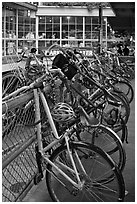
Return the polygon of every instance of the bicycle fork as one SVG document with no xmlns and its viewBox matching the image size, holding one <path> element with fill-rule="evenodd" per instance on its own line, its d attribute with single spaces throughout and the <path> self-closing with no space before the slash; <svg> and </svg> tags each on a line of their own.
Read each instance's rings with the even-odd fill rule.
<svg viewBox="0 0 137 204">
<path fill-rule="evenodd" d="M 57 159 L 56 164 L 51 161 L 48 157 L 44 157 L 45 161 L 55 168 L 58 173 L 59 173 L 75 187 L 75 190 L 82 190 L 85 181 L 82 178 L 81 180 L 81 175 L 76 166 L 76 162 L 74 160 L 72 152 L 70 148 L 68 133 L 66 133 L 66 135 L 64 137 L 66 142 L 67 150 L 68 159 L 71 159 L 69 160 L 72 165 L 72 167 L 67 165 L 62 161 L 58 160 Z M 86 173 L 78 155 L 74 149 L 74 153 L 77 160 L 77 164 L 79 165 L 82 172 L 82 175 L 86 175 Z M 69 172 L 75 176 L 77 181 L 75 181 L 67 174 L 62 170 L 64 169 L 68 171 L 66 172 Z M 54 172 L 50 172 L 56 179 L 70 191 L 66 185 L 62 183 L 63 182 L 59 180 L 55 174 L 54 176 Z M 71 192 L 75 194 L 75 192 L 73 191 Z"/>
</svg>

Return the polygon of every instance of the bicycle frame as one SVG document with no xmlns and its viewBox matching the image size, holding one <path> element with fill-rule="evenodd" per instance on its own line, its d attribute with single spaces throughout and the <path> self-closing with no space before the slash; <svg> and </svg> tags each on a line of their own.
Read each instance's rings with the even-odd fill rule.
<svg viewBox="0 0 137 204">
<path fill-rule="evenodd" d="M 42 158 L 48 163 L 54 167 L 58 172 L 74 186 L 79 189 L 81 189 L 83 185 L 83 181 L 80 180 L 80 176 L 76 167 L 71 151 L 69 145 L 69 136 L 68 136 L 71 132 L 71 130 L 67 130 L 65 134 L 63 136 L 59 136 L 55 125 L 47 102 L 43 92 L 42 92 L 40 88 L 34 88 L 36 81 L 28 86 L 25 86 L 15 91 L 8 96 L 4 98 L 4 102 L 6 105 L 6 100 L 11 98 L 15 96 L 23 91 L 33 88 L 33 97 L 35 102 L 35 119 L 37 131 L 38 150 L 41 154 Z M 69 157 L 73 168 L 71 168 L 64 164 L 58 161 L 59 165 L 76 175 L 77 181 L 78 182 L 73 181 L 69 176 L 49 159 L 48 154 L 46 157 L 45 153 L 54 146 L 62 140 L 63 139 L 65 139 L 65 141 Z M 41 129 L 41 122 L 37 122 L 40 121 L 41 121 L 40 110 L 40 105 L 39 101 L 40 97 L 46 114 L 48 118 L 49 123 L 52 131 L 55 138 L 55 140 L 45 147 L 43 147 Z M 80 160 L 75 150 L 75 154 L 80 168 L 84 175 L 86 175 L 86 173 Z M 42 78 L 45 76 L 41 77 Z M 8 110 L 8 105 L 7 108 Z"/>
<path fill-rule="evenodd" d="M 62 135 L 60 138 L 58 135 L 57 130 L 56 128 L 49 109 L 48 104 L 45 97 L 44 96 L 43 92 L 42 92 L 39 87 L 37 91 L 37 89 L 34 89 L 35 110 L 36 122 L 40 120 L 40 112 L 39 101 L 39 97 L 41 98 L 43 106 L 48 118 L 53 134 L 56 139 L 46 147 L 44 148 L 43 149 L 41 130 L 41 123 L 38 123 L 37 126 L 37 134 L 38 148 L 44 160 L 48 162 L 51 165 L 63 176 L 69 181 L 76 187 L 79 189 L 82 188 L 82 184 L 80 179 L 79 174 L 76 167 L 69 145 L 69 139 L 67 130 L 63 137 L 65 140 L 68 152 L 69 157 L 71 161 L 73 168 L 73 169 L 58 161 L 59 164 L 68 170 L 73 173 L 75 173 L 77 180 L 78 183 L 75 182 L 65 173 L 48 158 L 45 154 L 43 154 L 60 141 L 62 140 Z M 78 162 L 81 168 L 83 173 L 86 174 L 86 173 L 79 158 L 78 159 L 78 155 L 76 155 Z M 76 154 L 76 152 L 74 153 Z"/>
</svg>

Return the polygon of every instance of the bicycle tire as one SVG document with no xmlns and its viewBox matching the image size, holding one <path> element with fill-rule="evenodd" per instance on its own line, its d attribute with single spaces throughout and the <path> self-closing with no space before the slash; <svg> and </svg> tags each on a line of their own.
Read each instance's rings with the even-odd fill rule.
<svg viewBox="0 0 137 204">
<path fill-rule="evenodd" d="M 129 103 L 131 103 L 133 101 L 134 97 L 134 91 L 132 86 L 129 82 L 125 81 L 119 81 L 113 84 L 115 85 L 115 86 L 123 92 L 124 92 L 128 99 Z"/>
<path fill-rule="evenodd" d="M 20 87 L 21 87 L 23 82 L 21 78 L 14 73 L 7 73 L 3 75 L 2 78 L 2 97 L 6 96 L 6 95 L 11 93 L 16 90 Z"/>
<path fill-rule="evenodd" d="M 113 160 L 116 164 L 118 168 L 119 168 L 122 172 L 124 168 L 126 163 L 126 153 L 121 140 L 117 134 L 111 129 L 101 124 L 96 127 L 92 126 L 88 128 L 85 128 L 81 133 L 76 133 L 76 136 L 78 139 L 79 137 L 82 142 L 90 143 L 88 144 L 93 144 L 96 146 L 97 146 L 107 153 Z M 77 134 L 78 134 L 80 135 L 77 136 Z M 77 131 L 80 132 L 80 130 Z"/>
<path fill-rule="evenodd" d="M 112 130 L 115 132 L 116 132 L 120 139 L 123 144 L 125 140 L 127 142 L 128 133 L 128 129 L 127 126 L 121 118 L 121 125 L 118 125 L 113 128 L 112 126 Z"/>
<path fill-rule="evenodd" d="M 7 73 L 2 76 L 2 98 L 3 98 L 7 95 L 18 89 L 21 85 L 22 87 L 23 80 L 22 82 L 21 78 L 14 73 L 10 72 L 11 73 Z M 4 139 L 11 131 L 14 127 L 15 121 L 16 123 L 16 114 L 12 114 L 15 115 L 14 117 L 8 117 L 7 115 L 8 125 L 6 126 L 4 125 L 4 121 L 3 119 L 2 130 L 2 139 Z M 11 111 L 8 111 L 6 114 L 10 116 Z M 18 110 L 19 109 L 15 109 L 14 112 L 16 113 Z"/>
<path fill-rule="evenodd" d="M 70 148 L 73 154 L 76 151 L 81 161 L 88 176 L 83 176 L 80 171 L 77 164 L 77 169 L 79 173 L 83 180 L 83 185 L 81 190 L 76 189 L 72 184 L 63 178 L 61 176 L 50 164 L 47 165 L 46 178 L 47 188 L 52 200 L 58 202 L 103 202 L 115 202 L 124 200 L 125 192 L 125 186 L 123 177 L 120 170 L 115 166 L 113 161 L 104 151 L 97 147 L 93 145 L 86 144 L 73 142 L 70 146 Z M 54 151 L 50 159 L 54 164 L 60 160 L 60 162 L 64 162 L 65 165 L 71 166 L 70 162 L 68 157 L 65 161 L 61 159 L 61 155 L 65 153 L 67 157 L 67 147 L 62 145 Z M 71 178 L 75 179 L 73 174 L 66 170 L 66 172 Z M 109 177 L 113 175 L 113 179 L 108 181 L 107 175 Z"/>
<path fill-rule="evenodd" d="M 118 93 L 113 91 L 111 91 L 111 93 L 118 101 L 122 103 L 121 107 L 122 109 L 120 113 L 121 114 L 121 118 L 122 118 L 125 124 L 127 124 L 130 114 L 130 106 L 126 99 L 124 97 L 122 93 Z M 116 125 L 113 125 L 113 129 L 114 127 Z M 105 124 L 104 122 L 103 124 Z M 114 106 L 115 108 L 115 105 Z"/>
<path fill-rule="evenodd" d="M 124 99 L 126 104 L 127 102 L 128 107 L 130 105 L 129 100 L 126 94 L 120 90 L 114 88 L 114 90 L 112 90 L 123 98 L 123 101 Z"/>
<path fill-rule="evenodd" d="M 120 65 L 121 69 L 124 71 L 125 77 L 126 77 L 130 80 L 134 79 L 135 75 L 135 74 L 134 70 L 131 69 L 126 62 L 122 62 Z"/>
</svg>

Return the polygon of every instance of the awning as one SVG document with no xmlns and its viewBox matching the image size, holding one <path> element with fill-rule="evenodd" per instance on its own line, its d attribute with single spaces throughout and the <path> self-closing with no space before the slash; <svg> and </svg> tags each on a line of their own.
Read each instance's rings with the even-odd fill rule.
<svg viewBox="0 0 137 204">
<path fill-rule="evenodd" d="M 37 10 L 37 6 L 33 4 L 25 2 L 2 2 L 2 5 L 8 5 L 6 6 L 11 7 L 17 9 L 26 10 L 27 9 L 35 11 Z"/>
</svg>

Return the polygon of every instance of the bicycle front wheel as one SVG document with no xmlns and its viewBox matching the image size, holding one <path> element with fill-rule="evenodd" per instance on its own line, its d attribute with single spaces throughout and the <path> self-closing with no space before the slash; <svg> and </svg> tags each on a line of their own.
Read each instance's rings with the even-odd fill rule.
<svg viewBox="0 0 137 204">
<path fill-rule="evenodd" d="M 134 97 L 134 91 L 132 86 L 130 82 L 126 81 L 120 81 L 118 82 L 117 82 L 114 84 L 116 88 L 118 88 L 120 90 L 124 93 L 125 93 L 128 99 L 129 103 L 131 103 L 133 101 Z"/>
<path fill-rule="evenodd" d="M 116 133 L 111 129 L 110 128 L 103 125 L 99 125 L 98 127 L 92 127 L 92 126 L 86 129 L 79 134 L 80 139 L 85 142 L 91 143 L 97 146 L 107 153 L 113 160 L 121 171 L 124 169 L 126 161 L 126 154 L 122 143 L 120 139 Z"/>
<path fill-rule="evenodd" d="M 48 164 L 46 173 L 46 177 L 47 187 L 50 195 L 53 201 L 62 202 L 115 202 L 124 200 L 125 191 L 125 187 L 123 178 L 121 173 L 112 160 L 105 152 L 96 146 L 78 142 L 79 143 L 75 142 L 70 145 L 70 149 L 77 169 L 78 170 L 78 174 L 83 184 L 80 190 L 75 186 L 70 183 L 63 175 L 52 166 Z M 69 169 L 72 169 L 72 164 L 71 164 L 67 148 L 62 145 L 54 151 L 51 157 L 51 161 L 67 174 L 73 181 L 77 182 L 76 175 Z M 83 167 L 86 172 L 86 175 L 83 174 L 83 171 L 79 164 L 79 162 L 77 158 L 79 158 Z"/>
</svg>

